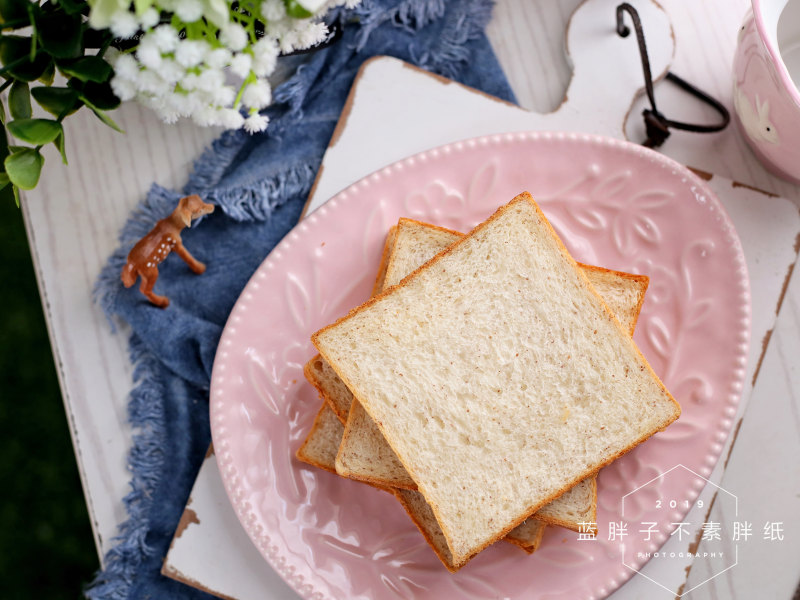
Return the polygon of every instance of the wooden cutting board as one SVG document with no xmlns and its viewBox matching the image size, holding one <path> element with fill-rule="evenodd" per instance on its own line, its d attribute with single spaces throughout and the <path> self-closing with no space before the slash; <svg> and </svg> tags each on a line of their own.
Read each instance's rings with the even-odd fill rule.
<svg viewBox="0 0 800 600">
<path fill-rule="evenodd" d="M 522 130 L 586 131 L 624 139 L 627 118 L 642 83 L 638 54 L 631 50 L 632 39 L 624 40 L 613 34 L 613 25 L 599 26 L 616 5 L 606 0 L 590 0 L 581 5 L 569 22 L 566 44 L 575 69 L 564 99 L 554 112 L 543 114 L 530 112 L 430 74 L 392 58 L 382 57 L 366 62 L 355 83 L 307 203 L 306 214 L 356 180 L 396 160 L 434 146 L 479 135 Z M 200 471 L 185 512 L 163 566 L 163 574 L 218 595 L 245 600 L 265 597 L 294 599 L 298 597 L 263 560 L 239 524 L 225 494 L 216 462 L 211 453 Z M 747 381 L 755 381 L 763 354 L 762 342 L 774 326 L 776 310 L 798 254 L 794 242 L 800 231 L 800 218 L 793 203 L 717 175 L 699 171 L 722 201 L 739 231 L 750 273 L 753 296 L 752 350 Z M 652 1 L 644 0 L 636 3 L 646 25 L 651 64 L 654 74 L 665 74 L 673 58 L 676 37 L 666 13 Z M 739 409 L 740 418 L 751 392 L 746 389 Z M 666 580 L 686 575 L 680 567 L 680 573 L 662 573 Z M 759 205 L 758 219 L 751 218 L 753 205 Z M 723 473 L 718 468 L 711 479 L 718 482 Z"/>
</svg>

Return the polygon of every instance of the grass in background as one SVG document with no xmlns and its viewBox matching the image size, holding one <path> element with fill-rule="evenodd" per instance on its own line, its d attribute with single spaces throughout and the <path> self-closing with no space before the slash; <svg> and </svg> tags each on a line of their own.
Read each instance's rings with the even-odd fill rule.
<svg viewBox="0 0 800 600">
<path fill-rule="evenodd" d="M 46 329 L 21 213 L 15 203 L 9 186 L 0 192 L 0 344 L 0 478 L 3 488 L 0 497 L 0 598 L 7 600 L 38 598 L 57 600 L 78 598 L 98 567 L 98 562 Z"/>
</svg>

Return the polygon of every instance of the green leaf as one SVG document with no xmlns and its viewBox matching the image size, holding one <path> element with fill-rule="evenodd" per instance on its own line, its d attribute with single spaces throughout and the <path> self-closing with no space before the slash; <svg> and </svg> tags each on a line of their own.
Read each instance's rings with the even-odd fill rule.
<svg viewBox="0 0 800 600">
<path fill-rule="evenodd" d="M 63 131 L 62 131 L 57 138 L 53 142 L 58 149 L 61 155 L 62 159 L 64 165 L 68 165 L 68 163 L 65 146 L 65 135 Z"/>
<path fill-rule="evenodd" d="M 15 81 L 12 85 L 9 94 L 8 105 L 9 103 L 9 110 L 13 119 L 27 119 L 31 117 L 32 111 L 30 99 L 29 86 L 26 82 Z"/>
<path fill-rule="evenodd" d="M 57 117 L 63 114 L 68 115 L 74 113 L 82 104 L 78 97 L 78 92 L 72 89 L 60 87 L 36 87 L 31 90 L 32 96 L 43 109 Z"/>
<path fill-rule="evenodd" d="M 154 0 L 134 0 L 134 4 L 136 15 L 140 17 L 154 4 Z"/>
<path fill-rule="evenodd" d="M 305 8 L 302 4 L 296 0 L 284 0 L 284 3 L 288 16 L 299 19 L 304 19 L 312 17 L 314 13 Z"/>
<path fill-rule="evenodd" d="M 41 172 L 44 161 L 43 157 L 39 152 L 32 148 L 24 148 L 19 151 L 15 152 L 7 157 L 4 162 L 5 170 L 13 184 L 21 189 L 28 190 L 32 189 L 37 185 Z"/>
<path fill-rule="evenodd" d="M 3 172 L 0 172 L 0 190 L 4 189 L 10 182 L 10 180 L 7 174 Z"/>
<path fill-rule="evenodd" d="M 85 103 L 103 123 L 115 130 L 121 133 L 125 133 L 125 131 L 118 126 L 105 112 L 97 107 L 92 105 L 87 99 L 82 97 L 82 99 Z"/>
<path fill-rule="evenodd" d="M 42 14 L 36 18 L 36 29 L 39 41 L 44 49 L 51 55 L 58 59 L 76 58 L 82 55 L 83 49 L 82 40 L 83 36 L 82 21 L 80 14 L 70 16 L 60 12 Z"/>
<path fill-rule="evenodd" d="M 33 145 L 43 145 L 53 141 L 62 133 L 63 129 L 60 123 L 56 121 L 47 119 L 20 119 L 9 122 L 6 126 L 9 132 L 17 139 Z"/>
<path fill-rule="evenodd" d="M 34 61 L 30 61 L 30 52 L 32 47 L 31 38 L 8 35 L 0 37 L 0 61 L 9 74 L 16 79 L 29 82 L 37 79 L 42 76 L 51 61 L 50 57 L 45 53 L 40 53 Z M 13 64 L 12 68 L 7 68 Z"/>
<path fill-rule="evenodd" d="M 102 110 L 111 110 L 115 109 L 120 105 L 120 101 L 113 92 L 109 82 L 98 83 L 92 82 L 87 82 L 84 86 L 80 97 L 87 100 L 93 106 Z"/>
<path fill-rule="evenodd" d="M 19 188 L 15 185 L 12 186 L 12 187 L 16 205 L 18 209 L 20 206 L 20 199 Z"/>
<path fill-rule="evenodd" d="M 3 22 L 15 21 L 27 17 L 27 8 L 28 0 L 0 0 L 0 16 Z"/>
<path fill-rule="evenodd" d="M 47 86 L 51 86 L 54 81 L 55 75 L 55 66 L 53 62 L 49 61 L 44 73 L 40 76 L 38 80 Z"/>
<path fill-rule="evenodd" d="M 74 77 L 84 82 L 91 81 L 101 83 L 109 79 L 113 71 L 111 65 L 98 56 L 86 56 L 84 57 L 67 61 L 61 61 L 57 63 L 58 68 L 65 76 Z"/>
</svg>

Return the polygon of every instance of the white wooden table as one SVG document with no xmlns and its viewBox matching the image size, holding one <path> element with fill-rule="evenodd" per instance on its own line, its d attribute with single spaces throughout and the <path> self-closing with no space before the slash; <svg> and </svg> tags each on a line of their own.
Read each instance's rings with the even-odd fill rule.
<svg viewBox="0 0 800 600">
<path fill-rule="evenodd" d="M 71 431 L 99 555 L 108 550 L 119 523 L 127 517 L 120 499 L 127 493 L 129 476 L 124 466 L 131 437 L 125 412 L 132 370 L 127 357 L 127 332 L 124 325 L 113 334 L 99 308 L 91 301 L 91 288 L 104 262 L 115 247 L 117 231 L 152 182 L 179 189 L 185 181 L 193 161 L 218 132 L 184 124 L 165 126 L 146 110 L 127 103 L 114 116 L 128 133 L 119 136 L 83 111 L 66 122 L 70 167 L 64 167 L 54 154 L 48 154 L 45 174 L 37 189 L 24 198 L 23 209 Z M 734 569 L 692 591 L 690 597 L 790 598 L 800 578 L 796 559 L 800 552 L 800 472 L 796 458 L 800 449 L 800 367 L 800 283 L 790 275 L 799 248 L 794 240 L 758 254 L 749 270 L 758 272 L 765 285 L 777 281 L 780 288 L 769 306 L 754 304 L 754 327 L 763 333 L 752 340 L 751 363 L 754 385 L 746 389 L 734 429 L 711 480 L 737 493 L 740 504 L 763 521 L 782 522 L 785 538 L 780 544 L 763 542 L 753 546 Z M 567 22 L 581 0 L 499 0 L 488 34 L 522 107 L 542 113 L 556 109 L 563 100 L 572 69 L 563 51 Z M 748 4 L 746 0 L 707 0 L 700 2 L 661 0 L 676 33 L 672 69 L 731 106 L 730 65 L 740 24 Z M 704 136 L 675 133 L 660 150 L 685 164 L 771 192 L 800 205 L 800 188 L 769 176 L 750 152 L 734 127 L 721 134 Z M 674 597 L 706 580 L 708 565 L 698 558 L 688 572 L 678 564 L 657 574 L 665 590 L 638 575 L 611 597 L 618 599 Z M 657 88 L 660 109 L 672 118 L 710 122 L 716 115 L 664 84 Z M 243 571 L 228 577 L 261 582 L 260 597 L 296 598 L 265 564 L 244 562 Z M 631 139 L 641 140 L 640 101 L 634 104 L 625 130 Z M 751 220 L 745 206 L 740 206 L 739 223 L 754 220 L 766 208 L 754 205 Z M 750 242 L 767 241 L 775 232 L 752 227 Z M 223 581 L 203 586 L 231 595 L 231 584 Z M 797 212 L 791 209 L 783 221 L 797 220 Z M 710 485 L 704 494 L 710 502 L 714 492 Z M 198 565 L 209 558 L 197 555 Z"/>
</svg>

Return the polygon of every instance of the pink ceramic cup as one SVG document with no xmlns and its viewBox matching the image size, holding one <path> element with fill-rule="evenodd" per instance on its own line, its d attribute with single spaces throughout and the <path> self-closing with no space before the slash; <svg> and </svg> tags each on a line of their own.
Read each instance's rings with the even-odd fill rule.
<svg viewBox="0 0 800 600">
<path fill-rule="evenodd" d="M 800 0 L 752 0 L 752 9 L 748 14 L 740 31 L 733 65 L 734 83 L 733 89 L 736 120 L 749 144 L 766 168 L 778 176 L 800 185 Z"/>
</svg>

